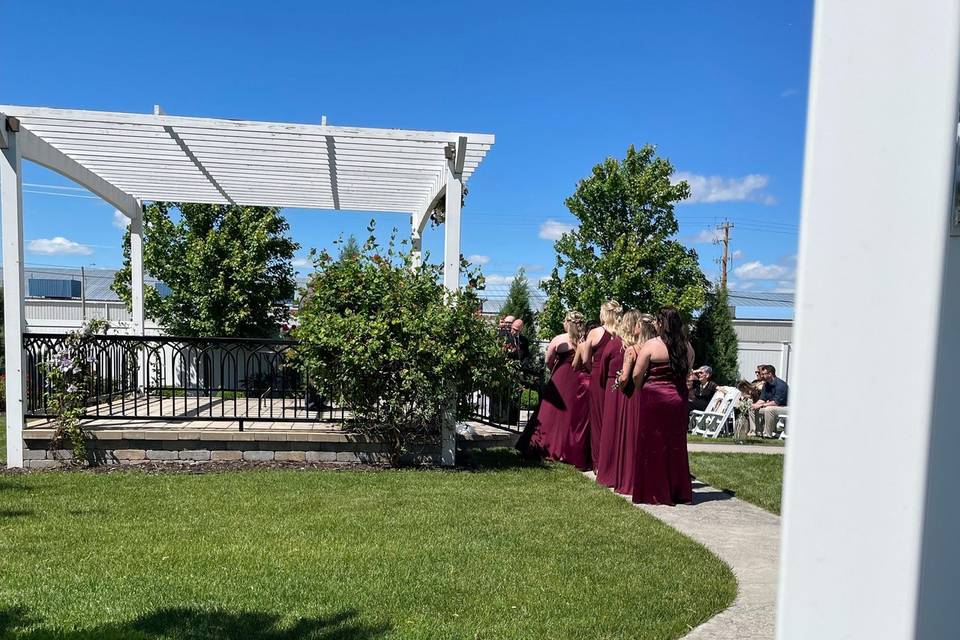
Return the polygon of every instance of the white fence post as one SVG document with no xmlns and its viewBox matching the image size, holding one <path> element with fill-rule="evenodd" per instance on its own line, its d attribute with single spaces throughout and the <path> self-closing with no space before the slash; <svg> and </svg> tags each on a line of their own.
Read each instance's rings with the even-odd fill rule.
<svg viewBox="0 0 960 640">
<path fill-rule="evenodd" d="M 911 2 L 817 2 L 815 14 L 800 236 L 796 331 L 790 402 L 791 435 L 786 457 L 777 637 L 781 640 L 832 638 L 916 638 L 927 640 L 957 637 L 957 577 L 960 573 L 960 503 L 955 496 L 956 459 L 960 452 L 954 370 L 960 358 L 960 238 L 949 235 L 954 204 L 960 58 L 960 3 L 943 0 L 915 0 Z M 891 327 L 910 327 L 899 337 Z"/>
</svg>

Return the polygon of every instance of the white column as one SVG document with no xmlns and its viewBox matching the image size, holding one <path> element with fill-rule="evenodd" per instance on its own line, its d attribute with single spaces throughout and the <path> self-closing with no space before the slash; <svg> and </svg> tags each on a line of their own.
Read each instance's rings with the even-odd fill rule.
<svg viewBox="0 0 960 640">
<path fill-rule="evenodd" d="M 445 201 L 444 244 L 444 286 L 449 290 L 453 291 L 459 289 L 460 253 L 461 206 L 462 192 L 462 174 L 455 173 L 454 160 L 447 160 L 447 176 Z"/>
<path fill-rule="evenodd" d="M 459 287 L 460 257 L 460 234 L 462 187 L 462 175 L 455 171 L 455 164 L 453 160 L 447 160 L 447 177 L 445 199 L 444 245 L 444 287 L 450 291 L 457 291 Z M 456 443 L 456 418 L 455 395 L 457 391 L 453 388 L 451 394 L 452 400 L 441 428 L 441 463 L 445 466 L 455 465 Z"/>
<path fill-rule="evenodd" d="M 143 212 L 141 208 L 136 211 L 126 212 L 131 219 L 130 226 L 131 284 L 131 302 L 133 331 L 135 335 L 144 335 L 144 303 L 143 292 L 144 282 L 143 259 Z"/>
<path fill-rule="evenodd" d="M 7 132 L 7 146 L 3 149 L 0 164 L 0 213 L 2 217 L 2 235 L 4 303 L 4 338 L 6 381 L 6 458 L 8 467 L 23 467 L 23 453 L 24 399 L 26 395 L 26 384 L 24 366 L 23 333 L 25 329 L 24 310 L 24 252 L 22 222 L 21 152 L 18 146 L 18 135 L 14 132 Z M 0 127 L 6 127 L 6 118 L 1 118 Z"/>
<path fill-rule="evenodd" d="M 786 381 L 789 380 L 791 346 L 791 342 L 781 342 L 780 361 L 777 370 L 778 377 Z"/>
<path fill-rule="evenodd" d="M 777 637 L 781 640 L 824 638 L 956 638 L 956 578 L 960 573 L 960 502 L 956 497 L 956 461 L 960 454 L 960 439 L 955 368 L 960 359 L 960 238 L 951 236 L 960 62 L 960 4 L 944 0 L 914 0 L 910 2 L 820 2 L 816 4 L 804 174 L 795 349 L 790 394 L 790 440 L 787 451 Z"/>
<path fill-rule="evenodd" d="M 411 266 L 415 269 L 419 268 L 422 264 L 422 237 L 417 222 L 417 215 L 411 215 Z"/>
</svg>

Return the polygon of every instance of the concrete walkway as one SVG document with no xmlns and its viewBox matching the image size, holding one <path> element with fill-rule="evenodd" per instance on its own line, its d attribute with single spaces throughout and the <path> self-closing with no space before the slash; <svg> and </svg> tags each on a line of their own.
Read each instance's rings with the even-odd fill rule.
<svg viewBox="0 0 960 640">
<path fill-rule="evenodd" d="M 685 637 L 691 640 L 773 640 L 775 633 L 776 597 L 778 573 L 780 518 L 759 508 L 702 483 L 694 482 L 694 504 L 674 506 L 636 505 L 690 538 L 702 544 L 730 566 L 738 582 L 737 595 L 732 605 L 692 631 Z M 711 448 L 724 445 L 703 445 Z M 594 473 L 587 473 L 587 477 L 594 478 Z"/>
<path fill-rule="evenodd" d="M 697 443 L 688 443 L 687 448 L 689 452 L 741 453 L 749 453 L 783 455 L 785 452 L 786 446 L 770 445 L 752 445 Z"/>
</svg>

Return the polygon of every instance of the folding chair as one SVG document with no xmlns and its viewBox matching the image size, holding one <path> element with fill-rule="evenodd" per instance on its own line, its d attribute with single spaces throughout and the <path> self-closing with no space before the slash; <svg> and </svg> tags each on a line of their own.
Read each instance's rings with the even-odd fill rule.
<svg viewBox="0 0 960 640">
<path fill-rule="evenodd" d="M 705 411 L 691 411 L 691 420 L 694 426 L 692 432 L 697 435 L 713 438 L 719 437 L 727 426 L 733 421 L 734 411 L 740 398 L 740 392 L 734 387 L 719 387 L 711 399 Z"/>
</svg>

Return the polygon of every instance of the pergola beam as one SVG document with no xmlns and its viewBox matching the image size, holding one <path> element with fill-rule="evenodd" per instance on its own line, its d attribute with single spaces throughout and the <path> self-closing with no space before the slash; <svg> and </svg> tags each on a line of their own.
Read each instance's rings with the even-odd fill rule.
<svg viewBox="0 0 960 640">
<path fill-rule="evenodd" d="M 176 143 L 182 151 L 192 162 L 200 172 L 215 189 L 231 204 L 236 204 L 230 196 L 210 173 L 189 147 L 171 126 L 165 126 L 164 129 Z"/>
<path fill-rule="evenodd" d="M 22 158 L 32 161 L 56 172 L 86 188 L 103 199 L 129 217 L 132 213 L 140 210 L 136 199 L 85 167 L 28 130 L 22 127 L 18 133 L 18 142 Z"/>
<path fill-rule="evenodd" d="M 175 116 L 79 110 L 56 109 L 41 107 L 25 107 L 10 105 L 0 105 L 0 111 L 10 114 L 42 118 L 47 117 L 61 122 L 68 121 L 87 123 L 122 123 L 146 125 L 221 130 L 225 128 L 239 132 L 256 131 L 271 133 L 303 134 L 319 136 L 336 136 L 389 140 L 404 140 L 430 142 L 457 142 L 460 137 L 466 136 L 475 142 L 494 144 L 494 136 L 489 134 L 467 134 L 452 132 L 437 132 L 389 129 L 333 126 L 216 119 Z"/>
</svg>

